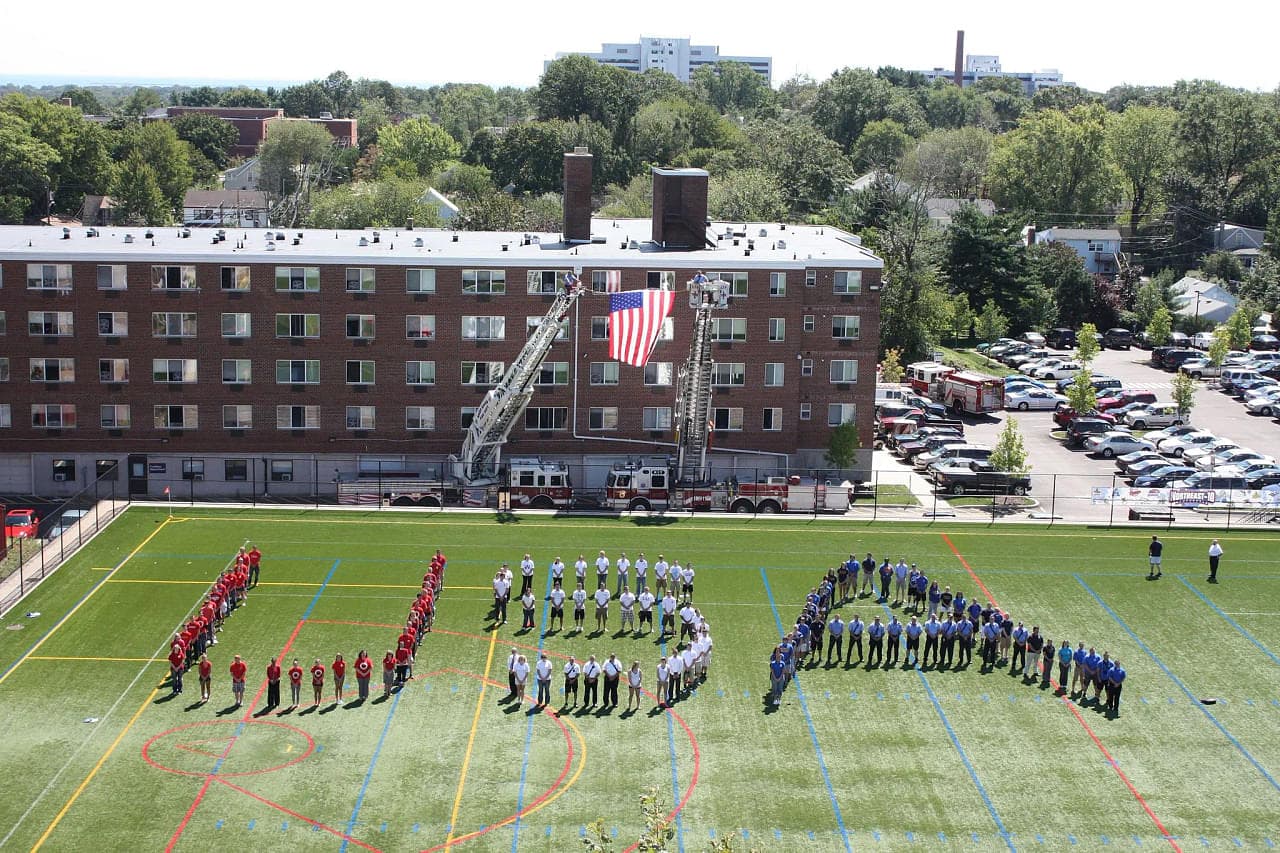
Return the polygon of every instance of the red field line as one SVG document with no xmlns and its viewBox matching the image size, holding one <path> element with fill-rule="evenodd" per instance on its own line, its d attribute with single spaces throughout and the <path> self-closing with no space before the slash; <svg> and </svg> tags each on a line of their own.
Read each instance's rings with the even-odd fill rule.
<svg viewBox="0 0 1280 853">
<path fill-rule="evenodd" d="M 211 774 L 209 778 L 210 783 L 214 781 L 307 824 L 315 827 L 361 848 L 377 853 L 381 853 L 380 849 L 352 837 L 337 829 L 318 821 L 314 820 L 225 779 Z"/>
<path fill-rule="evenodd" d="M 1080 712 L 1077 706 L 1065 696 L 1060 697 L 1062 703 L 1072 714 L 1104 757 L 1108 766 L 1112 768 L 1170 846 L 1181 853 L 1180 847 L 1131 780 L 1126 775 Z M 954 544 L 946 533 L 941 533 L 942 538 L 964 569 L 993 605 L 1000 606 L 995 598 Z M 1064 687 L 1051 677 L 1050 682 L 1056 690 Z"/>
</svg>

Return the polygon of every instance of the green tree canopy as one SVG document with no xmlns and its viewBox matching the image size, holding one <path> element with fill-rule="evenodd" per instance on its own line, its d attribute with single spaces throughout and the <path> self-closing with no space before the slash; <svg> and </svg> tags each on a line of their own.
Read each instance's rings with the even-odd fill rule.
<svg viewBox="0 0 1280 853">
<path fill-rule="evenodd" d="M 117 161 L 124 161 L 136 154 L 149 166 L 170 210 L 175 210 L 181 207 L 184 195 L 193 184 L 195 173 L 191 163 L 192 147 L 178 137 L 176 130 L 169 122 L 133 122 L 126 125 L 117 135 L 113 153 Z"/>
<path fill-rule="evenodd" d="M 975 319 L 975 330 L 978 337 L 983 341 L 989 344 L 993 344 L 1002 337 L 1006 335 L 1009 329 L 1008 319 L 993 301 L 986 301 Z"/>
<path fill-rule="evenodd" d="M 179 138 L 189 143 L 219 169 L 225 168 L 229 162 L 231 148 L 237 143 L 239 136 L 237 131 L 231 123 L 213 115 L 201 113 L 187 113 L 176 117 L 170 122 Z"/>
<path fill-rule="evenodd" d="M 941 272 L 953 291 L 968 294 L 971 304 L 993 302 L 1004 314 L 1011 315 L 1016 309 L 1025 263 L 1025 250 L 1015 224 L 1000 217 L 986 217 L 971 204 L 962 207 L 953 215 L 951 226 L 944 237 L 944 251 L 941 261 Z"/>
<path fill-rule="evenodd" d="M 173 219 L 173 211 L 161 187 L 157 173 L 140 150 L 134 150 L 128 157 L 120 169 L 111 192 L 118 206 L 117 214 L 123 223 L 139 225 L 166 225 Z"/>
<path fill-rule="evenodd" d="M 17 94 L 9 94 L 0 99 L 0 114 L 9 114 L 22 119 L 30 136 L 51 148 L 58 156 L 52 160 L 44 159 L 44 166 L 37 172 L 43 187 L 38 199 L 32 195 L 32 212 L 44 213 L 47 202 L 45 192 L 53 192 L 55 211 L 70 212 L 79 210 L 85 193 L 105 193 L 110 184 L 114 168 L 108 147 L 109 132 L 100 125 L 86 120 L 79 109 Z M 21 180 L 9 186 L 27 186 L 31 181 Z"/>
<path fill-rule="evenodd" d="M 428 181 L 391 177 L 378 181 L 345 184 L 313 194 L 305 222 L 310 227 L 332 229 L 401 228 L 411 217 L 416 227 L 437 227 L 439 223 L 436 207 L 426 200 Z"/>
<path fill-rule="evenodd" d="M 0 111 L 0 223 L 19 224 L 28 216 L 43 215 L 49 186 L 61 157 L 51 146 L 32 135 L 30 125 L 21 117 Z"/>
<path fill-rule="evenodd" d="M 405 178 L 426 177 L 435 173 L 447 163 L 458 158 L 462 152 L 458 143 L 438 125 L 427 118 L 413 118 L 397 124 L 389 124 L 382 127 L 378 133 L 378 168 L 381 173 Z"/>
<path fill-rule="evenodd" d="M 877 168 L 887 168 L 896 164 L 913 142 L 912 138 L 901 124 L 891 119 L 872 121 L 866 125 L 854 146 L 851 157 L 856 168 L 861 172 Z"/>
<path fill-rule="evenodd" d="M 709 215 L 714 219 L 743 222 L 777 221 L 786 217 L 789 208 L 781 185 L 773 175 L 761 169 L 745 169 L 711 177 L 708 198 Z"/>
<path fill-rule="evenodd" d="M 1122 113 L 1108 119 L 1106 136 L 1108 149 L 1122 179 L 1129 204 L 1130 225 L 1135 228 L 1144 224 L 1144 217 L 1153 207 L 1162 186 L 1162 181 L 1172 164 L 1174 155 L 1174 129 L 1178 116 L 1172 109 L 1161 107 L 1131 106 Z"/>
<path fill-rule="evenodd" d="M 226 107 L 248 107 L 265 108 L 270 106 L 270 100 L 262 90 L 255 88 L 241 86 L 224 90 L 219 97 L 219 105 Z"/>
<path fill-rule="evenodd" d="M 1084 322 L 1091 316 L 1094 307 L 1095 289 L 1094 279 L 1085 269 L 1081 257 L 1070 247 L 1062 243 L 1051 242 L 1037 244 L 1027 249 L 1028 279 L 1041 285 L 1051 293 L 1057 309 L 1058 320 L 1064 325 L 1074 327 Z"/>
<path fill-rule="evenodd" d="M 763 77 L 745 63 L 722 60 L 710 65 L 702 65 L 694 71 L 689 84 L 695 96 L 714 107 L 718 113 L 745 116 L 755 115 L 774 104 L 774 94 Z"/>
<path fill-rule="evenodd" d="M 861 445 L 857 424 L 852 420 L 848 420 L 832 428 L 827 449 L 825 454 L 826 462 L 840 471 L 852 467 L 856 459 L 856 454 Z"/>
<path fill-rule="evenodd" d="M 70 86 L 63 90 L 59 96 L 59 100 L 70 99 L 73 106 L 86 115 L 104 115 L 106 111 L 94 92 L 84 87 Z"/>
<path fill-rule="evenodd" d="M 281 198 L 294 194 L 302 183 L 322 168 L 334 148 L 333 138 L 323 126 L 307 122 L 278 122 L 273 126 L 269 135 L 259 146 L 259 188 L 275 198 Z"/>
<path fill-rule="evenodd" d="M 1000 206 L 1061 217 L 1105 210 L 1118 196 L 1117 172 L 1108 158 L 1105 145 L 1105 110 L 1100 105 L 1075 107 L 1066 113 L 1055 110 L 1043 110 L 1023 116 L 1016 129 L 997 139 L 989 163 L 988 182 L 994 199 Z"/>
<path fill-rule="evenodd" d="M 1018 422 L 1014 417 L 1005 418 L 1005 423 L 992 450 L 989 462 L 996 470 L 1017 475 L 1025 475 L 1032 469 L 1028 461 L 1029 455 L 1019 428 Z"/>
<path fill-rule="evenodd" d="M 1151 346 L 1161 346 L 1167 343 L 1172 333 L 1172 318 L 1169 309 L 1162 304 L 1155 309 L 1146 325 L 1146 333 Z"/>
</svg>

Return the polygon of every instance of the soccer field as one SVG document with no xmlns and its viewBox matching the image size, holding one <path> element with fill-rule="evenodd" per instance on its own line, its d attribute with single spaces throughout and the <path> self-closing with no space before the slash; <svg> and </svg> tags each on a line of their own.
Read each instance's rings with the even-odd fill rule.
<svg viewBox="0 0 1280 853">
<path fill-rule="evenodd" d="M 675 824 L 671 850 L 702 850 L 731 835 L 737 851 L 849 851 L 855 849 L 1272 848 L 1280 836 L 1280 537 L 1265 532 L 1168 531 L 1162 580 L 1145 581 L 1148 531 L 851 523 L 784 518 L 572 519 L 436 514 L 194 510 L 171 520 L 161 510 L 134 508 L 0 623 L 0 849 L 95 850 L 241 849 L 575 851 L 588 824 L 600 818 L 617 852 L 631 848 L 643 829 L 639 795 L 655 787 Z M 914 562 L 951 588 L 995 603 L 1056 641 L 1084 642 L 1121 660 L 1128 674 L 1118 718 L 1001 670 L 817 666 L 801 670 L 776 709 L 767 704 L 769 654 L 824 571 L 853 552 Z M 711 625 L 715 656 L 706 682 L 667 711 L 647 696 L 639 713 L 561 708 L 560 668 L 566 655 L 640 661 L 647 691 L 670 640 L 619 632 L 615 605 L 607 632 L 578 634 L 547 630 L 550 559 L 594 558 L 599 550 L 691 561 L 697 570 L 695 603 Z M 448 554 L 446 588 L 406 689 L 368 703 L 309 705 L 265 712 L 264 669 L 269 657 L 352 661 L 362 647 L 379 663 L 394 639 L 436 547 Z M 230 618 L 213 649 L 213 701 L 201 706 L 194 672 L 180 697 L 168 696 L 168 640 L 241 545 L 248 541 L 263 551 L 262 583 Z M 517 564 L 526 551 L 536 560 L 537 628 L 523 632 L 514 596 L 507 624 L 492 629 L 490 581 L 499 562 Z M 550 709 L 506 703 L 506 654 L 514 647 L 557 664 Z M 250 664 L 245 707 L 233 709 L 228 668 L 235 653 Z M 1205 584 L 1208 543 L 1217 534 L 1226 549 L 1218 585 Z M 839 609 L 866 619 L 899 611 L 861 597 Z"/>
</svg>

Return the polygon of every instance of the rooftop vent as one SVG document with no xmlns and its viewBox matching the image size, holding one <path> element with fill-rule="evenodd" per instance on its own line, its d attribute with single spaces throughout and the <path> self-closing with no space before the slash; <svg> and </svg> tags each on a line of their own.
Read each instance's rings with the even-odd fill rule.
<svg viewBox="0 0 1280 853">
<path fill-rule="evenodd" d="M 424 245 L 424 240 L 420 237 L 416 237 L 413 244 L 417 248 L 422 248 Z"/>
<path fill-rule="evenodd" d="M 62 239 L 67 240 L 71 240 L 71 229 L 68 227 L 64 227 L 62 230 L 63 234 Z"/>
<path fill-rule="evenodd" d="M 776 245 L 779 250 L 784 250 L 788 247 L 785 240 L 778 240 Z"/>
<path fill-rule="evenodd" d="M 93 228 L 91 227 L 86 230 L 85 236 L 88 238 L 94 238 L 99 236 L 99 232 L 97 228 Z"/>
<path fill-rule="evenodd" d="M 372 243 L 376 244 L 380 242 L 380 232 L 374 230 L 373 235 Z"/>
<path fill-rule="evenodd" d="M 459 242 L 459 235 L 455 233 L 455 234 L 452 235 L 452 240 L 450 241 L 455 243 Z"/>
<path fill-rule="evenodd" d="M 368 247 L 369 243 L 368 239 L 363 236 L 359 238 L 358 245 L 361 247 Z"/>
<path fill-rule="evenodd" d="M 271 251 L 275 251 L 276 245 L 273 241 L 266 244 L 265 250 L 270 252 Z"/>
<path fill-rule="evenodd" d="M 134 242 L 134 238 L 132 234 L 125 234 L 124 239 L 125 244 L 131 244 Z"/>
<path fill-rule="evenodd" d="M 763 238 L 768 236 L 768 232 L 766 228 L 763 227 L 758 230 L 758 237 Z"/>
<path fill-rule="evenodd" d="M 144 235 L 146 239 L 153 239 L 154 235 L 153 231 L 149 230 L 147 230 Z"/>
</svg>

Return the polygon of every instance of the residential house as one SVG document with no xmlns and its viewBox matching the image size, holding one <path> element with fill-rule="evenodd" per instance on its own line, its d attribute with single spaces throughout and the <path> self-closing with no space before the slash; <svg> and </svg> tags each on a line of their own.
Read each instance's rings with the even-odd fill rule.
<svg viewBox="0 0 1280 853">
<path fill-rule="evenodd" d="M 1065 244 L 1071 248 L 1082 258 L 1086 270 L 1092 274 L 1113 275 L 1118 272 L 1121 252 L 1121 233 L 1115 229 L 1091 229 L 1050 228 L 1033 233 L 1034 243 L 1046 243 L 1053 242 Z"/>
<path fill-rule="evenodd" d="M 1235 310 L 1237 303 L 1237 298 L 1218 283 L 1185 276 L 1172 286 L 1172 294 L 1177 304 L 1175 312 L 1180 317 L 1199 318 L 1218 324 L 1225 322 Z"/>
<path fill-rule="evenodd" d="M 269 204 L 265 193 L 257 190 L 188 190 L 184 196 L 183 207 L 183 225 L 204 227 L 225 226 L 240 228 L 255 228 L 268 226 Z"/>
</svg>

